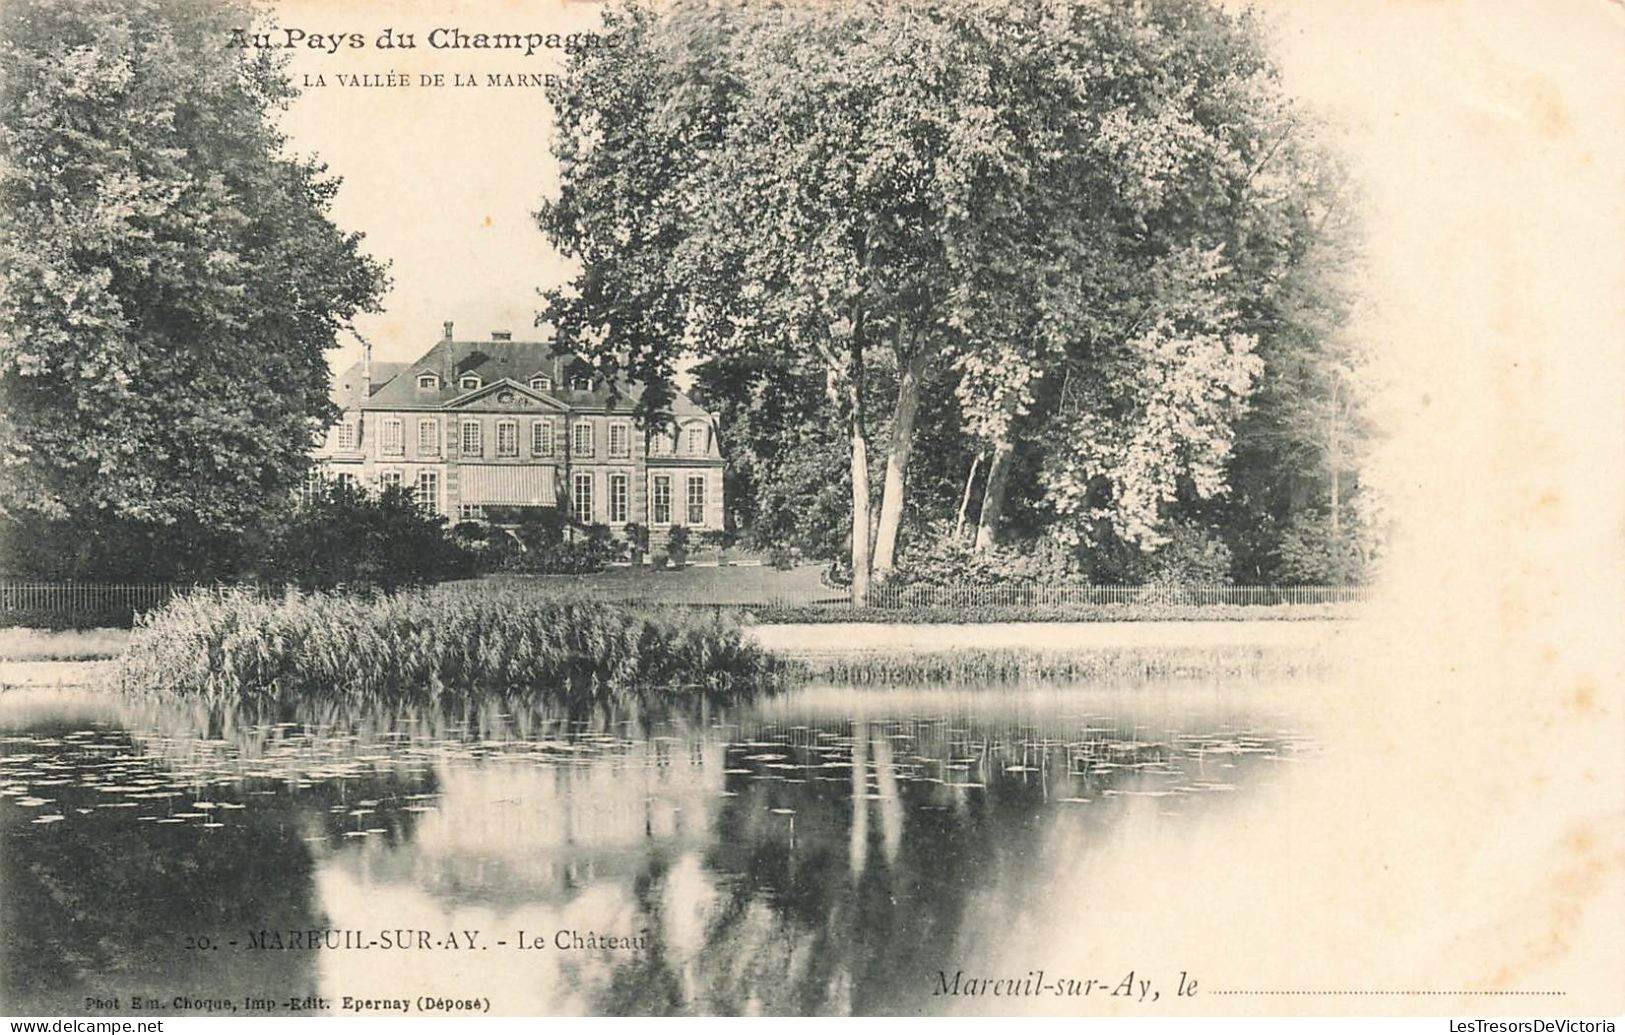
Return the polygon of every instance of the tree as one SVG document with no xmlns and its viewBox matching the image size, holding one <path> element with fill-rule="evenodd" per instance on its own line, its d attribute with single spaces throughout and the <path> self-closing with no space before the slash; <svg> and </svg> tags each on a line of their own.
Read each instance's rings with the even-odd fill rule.
<svg viewBox="0 0 1625 1035">
<path fill-rule="evenodd" d="M 1242 303 L 1273 271 L 1268 211 L 1294 183 L 1280 139 L 1293 123 L 1251 24 L 1200 0 L 1153 5 L 1071 5 L 1025 0 L 995 7 L 938 0 L 764 7 L 719 0 L 694 0 L 653 11 L 632 3 L 605 15 L 622 47 L 575 55 L 553 98 L 559 113 L 560 196 L 538 213 L 543 230 L 582 270 L 570 288 L 550 294 L 546 312 L 570 345 L 593 352 L 602 366 L 663 384 L 684 352 L 732 363 L 770 358 L 793 379 L 821 385 L 848 441 L 853 592 L 861 600 L 869 569 L 869 396 L 877 367 L 896 371 L 873 555 L 877 576 L 894 563 L 922 395 L 941 377 L 954 381 L 965 434 L 989 458 L 977 542 L 993 542 L 1020 444 L 1038 444 L 1047 507 L 1079 543 L 1103 520 L 1148 548 L 1156 545 L 1182 491 L 1203 499 L 1222 492 L 1233 429 L 1261 369 Z"/>
<path fill-rule="evenodd" d="M 957 359 L 968 432 L 984 443 L 989 463 L 976 541 L 985 550 L 999 537 L 1009 472 L 1020 449 L 1040 455 L 1042 503 L 1054 513 L 1050 533 L 1084 549 L 1100 546 L 1102 529 L 1149 552 L 1163 542 L 1185 499 L 1210 499 L 1224 492 L 1236 427 L 1260 378 L 1258 298 L 1268 296 L 1301 242 L 1283 230 L 1283 212 L 1300 211 L 1314 196 L 1309 147 L 1292 142 L 1305 121 L 1283 96 L 1253 20 L 1192 0 L 1146 6 L 1056 7 L 1040 18 L 1023 60 L 1035 97 L 1023 110 L 1037 113 L 1025 155 L 1013 164 L 1028 174 L 1000 181 L 1030 184 L 994 211 L 988 253 L 1008 256 L 989 268 L 1020 271 L 1017 281 L 984 291 L 978 326 L 992 329 Z"/>
<path fill-rule="evenodd" d="M 384 285 L 383 268 L 361 253 L 359 236 L 340 232 L 327 217 L 337 184 L 316 162 L 289 157 L 274 118 L 295 92 L 274 57 L 228 46 L 231 28 L 252 23 L 247 5 L 166 0 L 16 0 L 0 10 L 0 452 L 0 514 L 12 567 L 47 560 L 62 573 L 105 576 L 119 562 L 127 575 L 203 577 L 230 572 L 268 514 L 283 507 L 306 472 L 312 435 L 331 421 L 325 354 L 355 313 L 374 308 Z M 50 543 L 66 557 L 24 558 L 16 550 L 25 535 Z"/>
<path fill-rule="evenodd" d="M 829 403 L 845 425 L 849 459 L 853 595 L 862 600 L 870 570 L 869 434 L 865 397 L 870 349 L 894 349 L 905 375 L 888 459 L 881 550 L 891 557 L 918 383 L 928 357 L 923 337 L 940 323 L 941 219 L 954 198 L 948 155 L 965 134 L 956 113 L 965 110 L 958 69 L 976 67 L 958 59 L 955 27 L 926 16 L 926 9 L 855 5 L 835 10 L 697 3 L 676 5 L 658 17 L 634 5 L 606 14 L 609 29 L 623 35 L 614 55 L 580 52 L 555 96 L 563 189 L 538 216 L 556 245 L 582 262 L 582 273 L 568 293 L 554 293 L 546 314 L 573 344 L 599 345 L 597 355 L 648 384 L 669 378 L 677 351 L 691 348 L 720 358 L 776 353 L 805 375 L 821 376 Z"/>
<path fill-rule="evenodd" d="M 861 601 L 870 572 L 869 434 L 866 397 L 871 349 L 890 349 L 900 371 L 898 404 L 892 418 L 877 548 L 886 567 L 893 555 L 921 379 L 953 330 L 944 301 L 951 290 L 942 229 L 990 126 L 976 95 L 985 89 L 974 34 L 930 4 L 760 8 L 704 2 L 675 5 L 657 15 L 633 4 L 607 13 L 606 28 L 623 36 L 615 54 L 579 52 L 553 98 L 559 117 L 560 197 L 538 213 L 542 227 L 583 269 L 570 291 L 552 294 L 546 314 L 569 342 L 647 383 L 669 379 L 677 352 L 690 349 L 721 358 L 776 355 L 805 377 L 821 377 L 828 402 L 847 429 L 854 595 Z"/>
</svg>

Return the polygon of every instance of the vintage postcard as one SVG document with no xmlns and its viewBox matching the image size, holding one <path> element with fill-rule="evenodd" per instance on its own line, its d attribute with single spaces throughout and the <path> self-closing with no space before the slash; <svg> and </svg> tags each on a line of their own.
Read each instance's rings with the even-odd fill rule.
<svg viewBox="0 0 1625 1035">
<path fill-rule="evenodd" d="M 1545 1020 L 1544 1031 L 1614 1031 L 1625 1003 L 1625 8 L 1615 0 L 777 0 L 271 0 L 3 0 L 0 4 L 0 1014 L 33 1019 L 855 1015 L 1152 1017 L 1183 1027 L 1226 1016 L 1407 1017 Z"/>
</svg>

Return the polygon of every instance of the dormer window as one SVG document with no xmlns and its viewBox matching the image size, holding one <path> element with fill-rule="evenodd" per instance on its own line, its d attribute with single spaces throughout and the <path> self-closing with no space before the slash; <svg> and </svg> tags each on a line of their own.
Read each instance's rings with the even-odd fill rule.
<svg viewBox="0 0 1625 1035">
<path fill-rule="evenodd" d="M 572 378 L 570 384 L 572 390 L 582 392 L 590 392 L 593 388 L 593 380 L 589 377 L 578 376 Z"/>
<path fill-rule="evenodd" d="M 479 376 L 475 374 L 464 374 L 459 380 L 459 385 L 462 390 L 475 390 L 481 387 L 481 380 Z"/>
<path fill-rule="evenodd" d="M 530 388 L 535 391 L 549 391 L 553 388 L 552 378 L 545 376 L 537 376 L 530 379 L 529 384 Z"/>
<path fill-rule="evenodd" d="M 417 381 L 417 387 L 421 390 L 436 390 L 439 386 L 439 379 L 434 373 L 423 373 L 418 376 Z"/>
<path fill-rule="evenodd" d="M 685 452 L 689 455 L 704 455 L 707 451 L 707 428 L 702 423 L 693 423 L 686 426 L 684 433 L 684 440 Z"/>
</svg>

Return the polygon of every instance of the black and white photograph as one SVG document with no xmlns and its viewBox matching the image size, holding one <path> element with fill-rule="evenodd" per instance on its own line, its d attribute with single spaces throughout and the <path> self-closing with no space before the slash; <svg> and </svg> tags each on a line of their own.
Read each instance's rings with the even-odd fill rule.
<svg viewBox="0 0 1625 1035">
<path fill-rule="evenodd" d="M 15 1031 L 152 1031 L 271 1018 L 1062 1016 L 1199 1028 L 1223 1018 L 1429 1018 L 1429 1030 L 1615 1031 L 1625 993 L 1625 3 L 1593 0 L 0 0 L 0 1012 Z"/>
</svg>

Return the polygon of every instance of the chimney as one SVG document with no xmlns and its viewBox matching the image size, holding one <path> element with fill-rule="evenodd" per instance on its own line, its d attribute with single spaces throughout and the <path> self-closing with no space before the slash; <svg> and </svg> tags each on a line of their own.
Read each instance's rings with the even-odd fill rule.
<svg viewBox="0 0 1625 1035">
<path fill-rule="evenodd" d="M 363 403 L 370 398 L 372 382 L 371 373 L 371 346 L 369 341 L 362 337 L 361 341 L 363 348 L 361 380 L 361 391 L 360 396 Z"/>
<path fill-rule="evenodd" d="M 501 330 L 491 332 L 491 339 L 494 341 L 512 341 L 512 331 Z"/>
<path fill-rule="evenodd" d="M 448 320 L 443 323 L 443 341 L 451 341 L 453 337 L 453 321 Z"/>
</svg>

